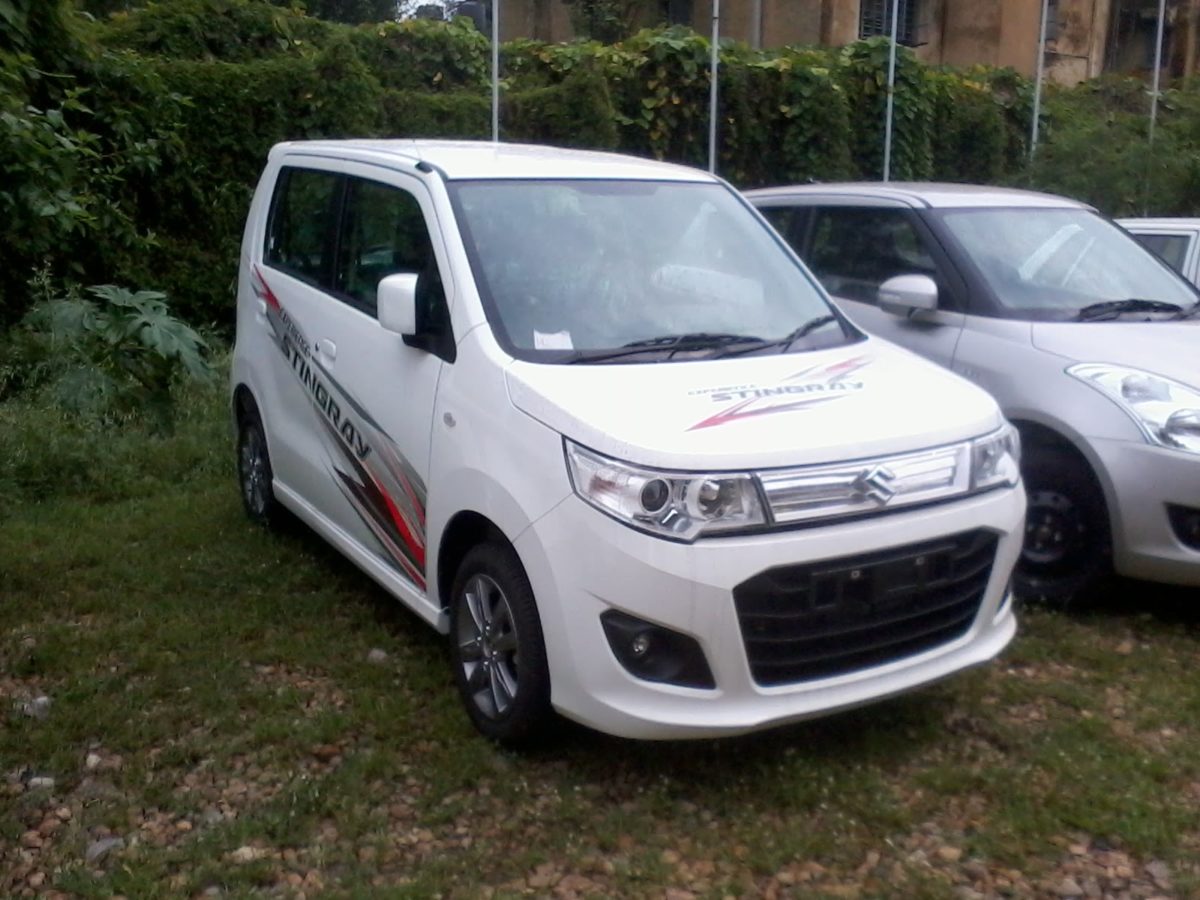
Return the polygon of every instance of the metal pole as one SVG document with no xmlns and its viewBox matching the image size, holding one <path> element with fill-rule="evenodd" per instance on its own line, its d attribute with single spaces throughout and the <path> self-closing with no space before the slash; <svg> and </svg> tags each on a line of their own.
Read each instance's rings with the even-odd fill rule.
<svg viewBox="0 0 1200 900">
<path fill-rule="evenodd" d="M 898 34 L 899 0 L 892 0 L 890 46 L 885 119 L 885 138 L 883 172 L 882 180 L 886 182 L 890 181 L 893 133 L 895 80 Z"/>
<path fill-rule="evenodd" d="M 500 0 L 492 0 L 491 6 L 492 20 L 492 57 L 491 61 L 492 69 L 492 141 L 497 144 L 500 140 L 499 135 L 499 40 Z"/>
<path fill-rule="evenodd" d="M 1153 144 L 1155 136 L 1157 113 L 1159 99 L 1164 37 L 1165 15 L 1166 0 L 1160 0 L 1159 6 L 1156 41 L 1152 96 L 1148 138 L 1149 144 Z"/>
<path fill-rule="evenodd" d="M 751 45 L 753 49 L 762 49 L 764 16 L 763 5 L 763 0 L 754 0 L 752 10 L 752 26 Z"/>
<path fill-rule="evenodd" d="M 720 0 L 713 0 L 712 30 L 710 68 L 710 104 L 709 145 L 708 150 L 709 160 L 708 169 L 711 174 L 716 172 L 717 140 L 718 106 L 719 35 L 720 5 Z"/>
<path fill-rule="evenodd" d="M 1034 103 L 1031 128 L 1030 155 L 1031 160 L 1036 153 L 1039 137 L 1042 89 L 1044 70 L 1045 46 L 1048 26 L 1049 8 L 1049 0 L 1043 0 L 1039 40 L 1037 52 Z"/>
</svg>

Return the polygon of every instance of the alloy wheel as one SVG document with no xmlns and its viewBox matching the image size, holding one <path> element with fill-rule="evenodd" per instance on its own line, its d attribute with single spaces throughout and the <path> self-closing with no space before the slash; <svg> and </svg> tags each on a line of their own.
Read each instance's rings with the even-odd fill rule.
<svg viewBox="0 0 1200 900">
<path fill-rule="evenodd" d="M 502 717 L 512 708 L 519 690 L 519 642 L 509 602 L 499 585 L 487 575 L 475 574 L 467 582 L 458 600 L 460 607 L 456 638 L 459 650 L 459 658 L 469 695 L 481 713 L 491 719 Z"/>
</svg>

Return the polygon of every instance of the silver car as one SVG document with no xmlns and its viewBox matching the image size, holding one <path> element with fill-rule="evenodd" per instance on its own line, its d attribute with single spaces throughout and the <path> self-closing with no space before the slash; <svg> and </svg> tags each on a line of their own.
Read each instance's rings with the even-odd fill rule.
<svg viewBox="0 0 1200 900">
<path fill-rule="evenodd" d="M 844 184 L 766 189 L 747 193 L 846 311 L 864 328 L 953 369 L 991 391 L 1022 433 L 1029 512 L 1017 587 L 1026 595 L 1063 601 L 1092 586 L 1107 572 L 1200 587 L 1200 294 L 1167 265 L 1090 207 L 1056 196 L 995 188 L 929 184 Z"/>
</svg>

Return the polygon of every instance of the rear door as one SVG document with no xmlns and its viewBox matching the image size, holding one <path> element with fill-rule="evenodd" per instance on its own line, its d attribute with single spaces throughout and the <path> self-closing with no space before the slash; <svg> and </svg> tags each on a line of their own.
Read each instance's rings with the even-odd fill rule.
<svg viewBox="0 0 1200 900">
<path fill-rule="evenodd" d="M 441 368 L 454 353 L 449 313 L 452 286 L 430 196 L 419 178 L 363 164 L 306 159 L 302 166 L 284 167 L 267 228 L 264 262 L 259 277 L 280 352 L 276 368 L 278 395 L 286 411 L 277 437 L 280 477 L 316 513 L 384 565 L 419 596 L 425 590 L 425 515 L 432 415 Z M 375 292 L 382 277 L 401 272 L 418 274 L 418 324 L 446 329 L 448 352 L 412 346 L 378 324 Z"/>
</svg>

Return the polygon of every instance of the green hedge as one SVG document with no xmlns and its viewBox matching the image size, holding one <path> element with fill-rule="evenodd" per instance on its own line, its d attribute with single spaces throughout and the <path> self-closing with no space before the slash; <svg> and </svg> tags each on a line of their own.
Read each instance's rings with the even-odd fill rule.
<svg viewBox="0 0 1200 900">
<path fill-rule="evenodd" d="M 1148 144 L 1149 99 L 1143 83 L 1135 79 L 1111 77 L 1084 84 L 1072 90 L 1050 90 L 1046 98 L 1047 121 L 1035 160 L 1021 178 L 1022 184 L 1079 198 L 1113 215 L 1169 215 L 1194 216 L 1200 213 L 1200 91 L 1197 83 L 1165 91 L 1160 101 L 1158 126 L 1153 147 Z"/>
<path fill-rule="evenodd" d="M 27 304 L 23 284 L 43 262 L 51 278 L 163 288 L 188 320 L 228 326 L 239 233 L 255 180 L 270 146 L 282 140 L 352 136 L 483 138 L 490 136 L 489 43 L 465 18 L 449 24 L 422 20 L 355 27 L 324 22 L 261 0 L 148 0 L 141 9 L 90 24 L 72 16 L 69 0 L 3 0 L 21 13 L 17 28 L 0 15 L 0 207 L 12 237 L 0 247 L 0 321 L 11 320 Z M 1026 166 L 1031 85 L 1009 69 L 932 70 L 903 48 L 898 57 L 893 173 L 896 178 L 1010 182 L 1044 186 L 1083 196 L 1117 213 L 1143 202 L 1165 213 L 1194 208 L 1200 176 L 1200 101 L 1196 92 L 1172 92 L 1165 99 L 1159 153 L 1147 158 L 1141 133 L 1145 101 L 1141 87 L 1112 86 L 1049 93 L 1045 143 L 1034 167 Z M 707 163 L 710 42 L 686 28 L 642 30 L 616 46 L 583 40 L 557 46 L 523 39 L 505 44 L 502 134 L 505 139 L 609 149 L 701 166 Z M 759 52 L 731 41 L 721 45 L 718 171 L 740 186 L 881 176 L 888 43 L 875 38 L 836 51 L 794 47 Z"/>
</svg>

